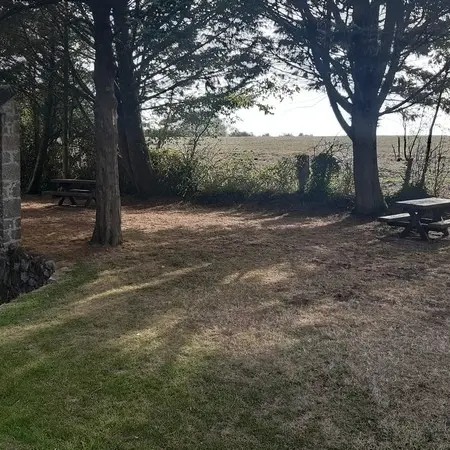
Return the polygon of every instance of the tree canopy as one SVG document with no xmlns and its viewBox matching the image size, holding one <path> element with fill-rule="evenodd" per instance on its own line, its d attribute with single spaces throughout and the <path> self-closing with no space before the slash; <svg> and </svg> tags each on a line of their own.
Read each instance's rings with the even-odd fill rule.
<svg viewBox="0 0 450 450">
<path fill-rule="evenodd" d="M 97 159 L 96 168 L 99 203 L 94 241 L 116 244 L 120 242 L 120 204 L 113 198 L 118 195 L 118 174 L 137 195 L 147 197 L 152 194 L 154 178 L 142 124 L 142 112 L 163 117 L 168 108 L 176 111 L 201 109 L 202 105 L 214 115 L 242 104 L 243 97 L 248 102 L 255 98 L 260 86 L 255 81 L 269 67 L 263 52 L 264 39 L 244 2 L 218 0 L 174 1 L 127 0 L 101 1 L 96 0 L 22 1 L 9 0 L 0 6 L 1 39 L 6 43 L 0 51 L 1 68 L 0 81 L 14 84 L 29 112 L 31 166 L 25 172 L 31 177 L 26 182 L 29 192 L 39 192 L 56 141 L 63 140 L 62 165 L 66 174 L 77 134 L 73 128 L 82 129 L 77 148 L 86 148 L 90 145 L 82 142 L 89 125 L 95 130 L 96 155 L 85 155 Z M 106 238 L 113 221 L 116 237 Z M 116 164 L 116 148 L 119 148 L 118 169 L 114 168 Z M 105 192 L 116 192 L 111 197 Z"/>
<path fill-rule="evenodd" d="M 444 83 L 449 84 L 448 31 L 450 23 L 449 1 L 402 0 L 121 0 L 4 0 L 0 6 L 0 82 L 13 85 L 24 107 L 23 119 L 27 157 L 23 164 L 23 176 L 29 192 L 39 192 L 48 176 L 59 170 L 66 176 L 76 167 L 97 176 L 99 204 L 94 242 L 115 245 L 120 242 L 120 183 L 136 196 L 147 198 L 153 194 L 155 178 L 143 126 L 143 118 L 181 128 L 194 126 L 197 134 L 198 117 L 207 122 L 239 107 L 255 104 L 259 96 L 274 88 L 271 78 L 282 65 L 282 72 L 290 75 L 290 84 L 325 91 L 338 121 L 352 141 L 357 212 L 372 214 L 384 207 L 377 164 L 377 125 L 382 116 L 406 110 L 416 104 L 438 103 L 445 110 L 449 103 L 439 92 Z"/>
<path fill-rule="evenodd" d="M 423 0 L 288 0 L 281 1 L 262 0 L 266 15 L 275 24 L 278 41 L 277 55 L 287 66 L 293 75 L 306 78 L 308 88 L 325 90 L 337 120 L 354 143 L 354 167 L 357 209 L 364 213 L 372 213 L 382 208 L 384 204 L 379 183 L 376 149 L 376 131 L 379 118 L 387 114 L 396 112 L 422 101 L 434 92 L 436 83 L 448 68 L 450 63 L 439 56 L 448 36 L 450 5 L 447 1 L 430 2 Z"/>
</svg>

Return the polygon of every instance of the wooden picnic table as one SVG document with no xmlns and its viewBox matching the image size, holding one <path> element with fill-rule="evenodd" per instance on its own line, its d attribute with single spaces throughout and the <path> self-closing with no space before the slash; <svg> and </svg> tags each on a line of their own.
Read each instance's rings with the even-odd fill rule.
<svg viewBox="0 0 450 450">
<path fill-rule="evenodd" d="M 445 236 L 449 236 L 450 219 L 444 220 L 444 213 L 450 210 L 450 199 L 432 197 L 427 198 L 395 202 L 403 208 L 404 213 L 393 215 L 380 217 L 379 220 L 386 223 L 391 226 L 403 227 L 404 229 L 400 236 L 404 237 L 408 236 L 413 232 L 418 232 L 423 240 L 429 240 L 428 232 L 432 231 L 441 232 Z"/>
<path fill-rule="evenodd" d="M 96 201 L 95 195 L 96 187 L 96 180 L 74 179 L 54 179 L 50 182 L 56 186 L 56 190 L 44 192 L 44 194 L 51 195 L 54 197 L 59 197 L 60 199 L 58 203 L 59 207 L 63 205 L 65 200 L 68 198 L 72 205 L 77 205 L 76 199 L 78 198 L 85 199 L 85 207 L 89 206 L 93 200 Z"/>
</svg>

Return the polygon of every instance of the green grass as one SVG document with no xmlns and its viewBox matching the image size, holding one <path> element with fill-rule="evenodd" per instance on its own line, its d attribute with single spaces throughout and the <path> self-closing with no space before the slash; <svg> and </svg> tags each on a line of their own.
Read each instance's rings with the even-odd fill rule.
<svg viewBox="0 0 450 450">
<path fill-rule="evenodd" d="M 253 367 L 244 359 L 225 359 L 214 351 L 189 345 L 194 329 L 185 325 L 145 346 L 122 350 L 113 343 L 129 330 L 130 324 L 115 311 L 112 317 L 78 315 L 74 311 L 74 305 L 82 300 L 98 276 L 98 270 L 90 265 L 76 268 L 60 282 L 35 293 L 21 297 L 19 301 L 0 309 L 1 360 L 0 377 L 0 449 L 139 449 L 168 448 L 205 449 L 252 448 L 270 449 L 287 448 L 315 448 L 327 441 L 319 424 L 323 416 L 332 413 L 337 423 L 347 427 L 348 418 L 343 419 L 340 414 L 345 411 L 354 416 L 348 434 L 363 432 L 376 433 L 376 416 L 368 394 L 345 381 L 348 374 L 343 367 L 314 367 L 306 354 L 322 348 L 322 364 L 326 364 L 328 342 L 323 343 L 320 333 L 312 329 L 295 344 L 276 358 L 287 359 L 297 366 L 297 371 L 289 376 L 273 361 L 253 361 Z M 309 411 L 307 403 L 299 406 L 310 416 L 301 433 L 288 424 L 296 419 L 292 402 L 300 397 L 310 398 L 309 389 L 315 389 L 322 396 L 332 393 L 324 410 Z M 155 336 L 161 328 L 155 324 Z M 321 361 L 315 355 L 314 365 Z M 348 448 L 338 445 L 329 448 Z"/>
</svg>

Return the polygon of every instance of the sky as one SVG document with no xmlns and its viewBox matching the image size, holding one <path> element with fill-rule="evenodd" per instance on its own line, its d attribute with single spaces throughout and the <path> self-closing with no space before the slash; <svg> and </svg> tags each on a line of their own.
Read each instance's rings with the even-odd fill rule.
<svg viewBox="0 0 450 450">
<path fill-rule="evenodd" d="M 266 115 L 255 108 L 238 112 L 239 121 L 235 124 L 236 129 L 247 131 L 257 135 L 268 133 L 272 136 L 277 136 L 290 133 L 296 136 L 302 133 L 317 136 L 339 136 L 345 134 L 336 119 L 325 94 L 319 92 L 303 91 L 292 98 L 280 102 L 278 99 L 273 99 L 268 102 L 273 108 L 273 115 Z M 402 122 L 399 115 L 389 115 L 382 118 L 378 131 L 378 135 L 394 135 L 403 134 Z M 439 119 L 436 131 L 447 135 L 450 131 L 450 121 L 449 116 Z"/>
</svg>

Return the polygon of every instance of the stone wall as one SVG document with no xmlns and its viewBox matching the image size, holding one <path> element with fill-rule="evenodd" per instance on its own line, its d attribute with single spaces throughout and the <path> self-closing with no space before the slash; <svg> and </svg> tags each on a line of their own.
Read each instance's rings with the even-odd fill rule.
<svg viewBox="0 0 450 450">
<path fill-rule="evenodd" d="M 40 256 L 29 255 L 20 248 L 21 228 L 21 200 L 20 177 L 20 118 L 18 109 L 10 87 L 0 86 L 0 304 L 12 300 L 20 294 L 28 292 L 47 284 L 55 269 L 55 264 Z"/>
<path fill-rule="evenodd" d="M 0 252 L 0 304 L 8 302 L 14 299 L 20 294 L 30 292 L 47 284 L 55 271 L 55 263 L 41 256 L 37 256 L 31 255 L 25 252 L 19 247 L 12 246 L 8 249 Z"/>
<path fill-rule="evenodd" d="M 21 220 L 20 163 L 20 118 L 18 110 L 11 91 L 8 87 L 0 87 L 0 244 L 5 250 L 11 246 L 17 246 L 20 244 L 21 232 Z"/>
</svg>

